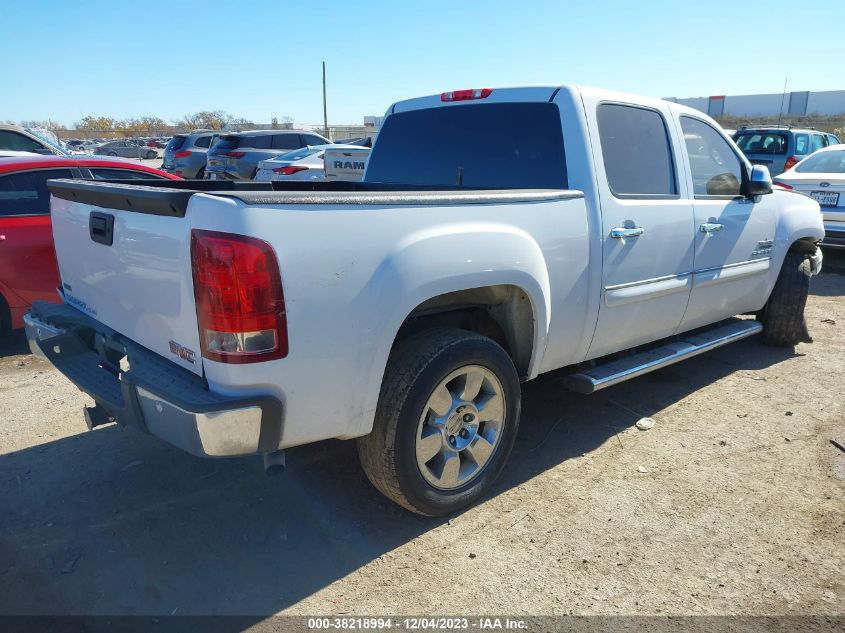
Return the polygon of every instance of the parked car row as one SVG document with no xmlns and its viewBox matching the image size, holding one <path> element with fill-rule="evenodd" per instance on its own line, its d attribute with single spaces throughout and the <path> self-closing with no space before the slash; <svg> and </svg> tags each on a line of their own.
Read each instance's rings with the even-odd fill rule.
<svg viewBox="0 0 845 633">
<path fill-rule="evenodd" d="M 802 129 L 779 126 L 767 126 L 765 127 L 742 128 L 733 135 L 733 139 L 752 164 L 765 165 L 773 176 L 788 170 L 805 157 L 823 148 L 841 143 L 835 135 L 812 129 Z"/>
<path fill-rule="evenodd" d="M 845 190 L 845 147 L 836 135 L 809 128 L 796 128 L 789 126 L 758 126 L 742 128 L 733 134 L 733 140 L 753 165 L 761 165 L 767 167 L 772 175 L 776 186 L 809 196 L 820 205 L 823 216 L 825 235 L 822 245 L 831 248 L 845 248 L 845 195 L 841 195 Z"/>
<path fill-rule="evenodd" d="M 341 180 L 360 180 L 363 176 L 366 159 L 372 143 L 370 139 L 352 139 L 346 144 L 335 143 L 314 132 L 299 130 L 266 130 L 229 133 L 207 130 L 198 130 L 190 133 L 174 135 L 165 148 L 162 169 L 180 177 L 191 179 L 228 180 Z M 338 156 L 328 164 L 324 163 L 325 153 L 341 149 L 347 151 L 347 161 Z"/>
</svg>

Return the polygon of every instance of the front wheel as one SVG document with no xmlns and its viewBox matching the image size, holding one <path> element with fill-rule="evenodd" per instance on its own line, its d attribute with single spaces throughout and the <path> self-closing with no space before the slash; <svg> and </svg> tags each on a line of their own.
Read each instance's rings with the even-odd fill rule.
<svg viewBox="0 0 845 633">
<path fill-rule="evenodd" d="M 157 158 L 157 152 L 150 151 L 146 153 L 146 159 L 151 160 Z"/>
<path fill-rule="evenodd" d="M 762 340 L 765 344 L 792 348 L 800 342 L 811 343 L 813 340 L 808 331 L 804 314 L 805 307 L 809 292 L 810 277 L 807 273 L 806 255 L 798 252 L 788 252 L 785 258 L 780 272 L 768 301 L 756 318 L 763 324 Z"/>
<path fill-rule="evenodd" d="M 359 458 L 367 476 L 379 491 L 398 504 L 418 514 L 434 516 L 447 514 L 471 505 L 488 490 L 502 470 L 512 450 L 518 427 L 520 408 L 520 385 L 516 370 L 508 354 L 491 339 L 467 331 L 445 328 L 424 332 L 410 337 L 395 347 L 388 360 L 372 433 L 358 440 Z"/>
</svg>

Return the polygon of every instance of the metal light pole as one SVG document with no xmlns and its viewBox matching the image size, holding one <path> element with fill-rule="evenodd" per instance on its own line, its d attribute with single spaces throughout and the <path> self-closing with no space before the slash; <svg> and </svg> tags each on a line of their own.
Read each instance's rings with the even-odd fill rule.
<svg viewBox="0 0 845 633">
<path fill-rule="evenodd" d="M 323 97 L 324 123 L 324 131 L 327 137 L 329 132 L 328 128 L 327 117 L 327 110 L 326 87 L 326 64 L 324 60 L 322 63 L 322 75 Z"/>
</svg>

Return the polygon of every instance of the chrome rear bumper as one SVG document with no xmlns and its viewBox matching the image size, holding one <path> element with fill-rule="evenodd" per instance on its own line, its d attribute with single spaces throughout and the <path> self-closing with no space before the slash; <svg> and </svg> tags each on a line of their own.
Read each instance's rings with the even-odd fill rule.
<svg viewBox="0 0 845 633">
<path fill-rule="evenodd" d="M 228 397 L 209 391 L 203 379 L 129 340 L 70 306 L 36 302 L 24 317 L 27 339 L 33 354 L 51 363 L 78 387 L 93 398 L 101 410 L 100 419 L 109 419 L 156 436 L 194 455 L 216 457 L 268 453 L 278 449 L 281 426 L 281 404 L 273 397 Z"/>
</svg>

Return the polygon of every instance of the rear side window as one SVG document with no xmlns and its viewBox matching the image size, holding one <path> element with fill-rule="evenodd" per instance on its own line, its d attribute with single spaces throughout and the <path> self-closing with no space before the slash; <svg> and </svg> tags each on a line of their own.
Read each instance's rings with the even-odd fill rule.
<svg viewBox="0 0 845 633">
<path fill-rule="evenodd" d="M 599 104 L 597 112 L 598 127 L 605 169 L 609 186 L 615 196 L 677 196 L 675 172 L 668 132 L 662 115 L 655 110 L 618 104 Z"/>
<path fill-rule="evenodd" d="M 794 139 L 795 145 L 794 154 L 797 154 L 801 155 L 809 153 L 809 136 L 806 134 L 796 134 Z"/>
<path fill-rule="evenodd" d="M 542 102 L 538 103 L 475 103 L 417 110 L 390 115 L 382 128 L 369 160 L 366 181 L 426 186 L 456 186 L 486 188 L 537 188 L 564 189 L 568 187 L 560 114 L 556 104 Z"/>
<path fill-rule="evenodd" d="M 161 176 L 143 171 L 126 169 L 90 168 L 94 180 L 104 180 L 127 179 L 137 180 L 148 179 L 166 179 Z"/>
<path fill-rule="evenodd" d="M 303 144 L 299 134 L 279 134 L 273 136 L 271 145 L 272 149 L 280 149 L 289 150 L 301 148 Z"/>
<path fill-rule="evenodd" d="M 0 130 L 0 149 L 5 150 L 22 151 L 35 152 L 43 149 L 43 145 L 32 139 L 20 133 L 8 130 Z"/>
<path fill-rule="evenodd" d="M 213 137 L 211 136 L 200 137 L 195 139 L 194 144 L 195 147 L 204 148 L 209 148 Z"/>
<path fill-rule="evenodd" d="M 811 152 L 815 152 L 825 146 L 823 140 L 822 134 L 813 134 L 811 138 Z"/>
<path fill-rule="evenodd" d="M 74 178 L 73 173 L 67 169 L 53 169 L 51 170 L 36 170 L 11 174 L 0 176 L 0 217 L 7 216 L 45 214 L 49 213 L 50 194 L 46 184 L 48 179 L 61 178 Z"/>
<path fill-rule="evenodd" d="M 754 132 L 740 132 L 734 138 L 735 142 L 744 154 L 772 154 L 779 155 L 786 154 L 788 142 L 785 134 L 776 133 Z M 806 135 L 796 135 L 795 141 L 797 146 L 799 142 L 799 137 L 804 136 L 804 142 L 806 143 Z M 800 153 L 796 149 L 796 153 Z"/>
<path fill-rule="evenodd" d="M 241 137 L 237 147 L 241 148 L 262 149 L 271 149 L 272 135 L 257 135 L 255 136 L 247 136 Z"/>
<path fill-rule="evenodd" d="M 695 197 L 718 196 L 739 196 L 741 187 L 743 164 L 720 133 L 704 122 L 687 116 L 682 116 L 680 120 L 689 159 Z"/>
</svg>

